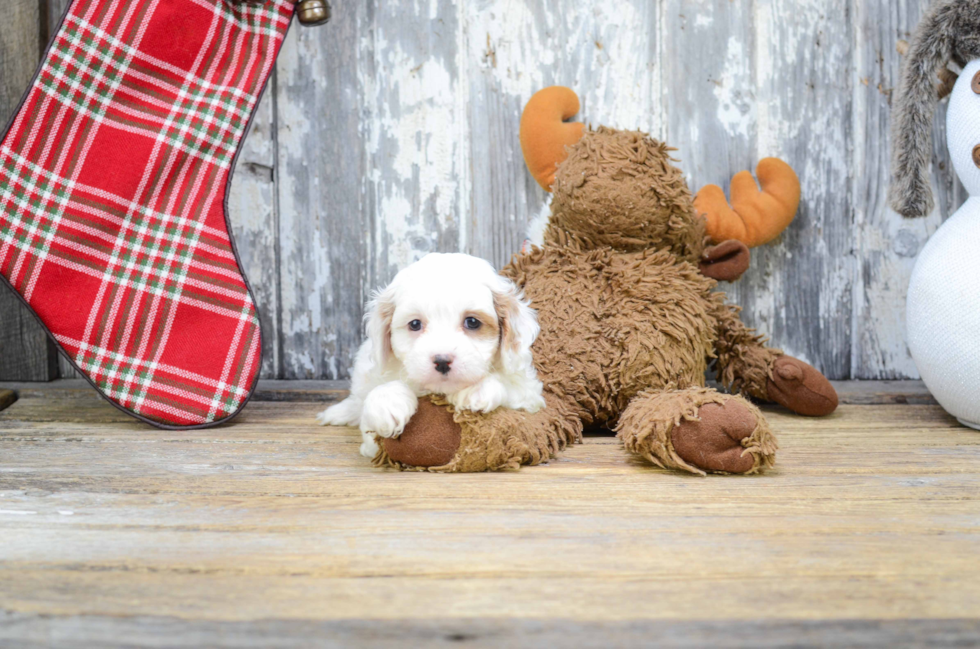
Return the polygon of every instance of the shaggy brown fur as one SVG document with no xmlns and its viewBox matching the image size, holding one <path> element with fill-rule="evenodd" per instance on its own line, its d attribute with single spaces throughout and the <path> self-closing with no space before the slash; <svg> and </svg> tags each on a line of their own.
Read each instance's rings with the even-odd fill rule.
<svg viewBox="0 0 980 649">
<path fill-rule="evenodd" d="M 682 390 L 644 392 L 633 399 L 620 418 L 617 429 L 626 449 L 661 467 L 675 467 L 703 475 L 708 470 L 718 473 L 754 473 L 772 465 L 777 445 L 766 420 L 757 408 L 741 397 L 723 394 L 705 387 L 693 387 Z M 686 444 L 687 438 L 678 439 L 677 434 L 685 423 L 706 420 L 702 407 L 707 404 L 718 404 L 714 423 L 721 429 L 723 442 L 729 442 L 726 447 L 709 449 L 710 453 L 702 453 L 705 445 L 717 446 L 718 431 L 707 431 L 706 439 L 691 439 L 691 444 Z M 687 436 L 699 434 L 696 430 L 691 430 Z"/>
<path fill-rule="evenodd" d="M 641 133 L 602 128 L 586 132 L 556 171 L 551 218 L 544 245 L 516 258 L 501 272 L 521 287 L 538 314 L 542 332 L 532 348 L 537 371 L 544 385 L 547 408 L 535 414 L 499 409 L 491 413 L 453 412 L 462 440 L 455 458 L 429 471 L 476 471 L 542 463 L 569 443 L 578 441 L 585 425 L 615 428 L 628 451 L 660 466 L 694 472 L 754 472 L 772 464 L 777 446 L 761 413 L 744 399 L 704 388 L 705 372 L 711 360 L 723 385 L 744 394 L 768 401 L 774 366 L 782 352 L 764 346 L 762 339 L 740 321 L 737 308 L 727 305 L 714 280 L 704 277 L 696 266 L 703 249 L 704 223 L 693 211 L 690 193 L 666 146 Z M 702 405 L 716 404 L 711 425 L 698 426 Z M 376 462 L 405 467 L 383 450 Z M 814 370 L 831 394 L 834 389 Z"/>
<path fill-rule="evenodd" d="M 490 470 L 516 469 L 523 465 L 536 465 L 546 461 L 565 448 L 567 444 L 581 441 L 581 422 L 563 401 L 546 394 L 546 408 L 537 413 L 500 409 L 488 415 L 466 411 L 457 411 L 444 400 L 437 397 L 428 397 L 434 403 L 445 407 L 460 430 L 461 441 L 455 456 L 447 464 L 432 466 L 406 464 L 395 452 L 388 439 L 374 460 L 375 466 L 391 466 L 407 470 L 425 470 L 433 472 L 478 472 Z M 427 422 L 439 421 L 433 417 L 429 417 Z M 411 432 L 406 428 L 403 437 Z"/>
<path fill-rule="evenodd" d="M 627 252 L 652 249 L 669 251 L 679 260 L 697 263 L 704 248 L 705 222 L 695 211 L 691 194 L 680 170 L 671 164 L 670 148 L 638 131 L 615 130 L 600 126 L 597 130 L 587 131 L 579 142 L 568 149 L 568 156 L 559 166 L 553 187 L 552 214 L 544 242 L 562 245 L 569 240 L 581 236 L 583 245 L 590 248 L 606 247 Z"/>
</svg>

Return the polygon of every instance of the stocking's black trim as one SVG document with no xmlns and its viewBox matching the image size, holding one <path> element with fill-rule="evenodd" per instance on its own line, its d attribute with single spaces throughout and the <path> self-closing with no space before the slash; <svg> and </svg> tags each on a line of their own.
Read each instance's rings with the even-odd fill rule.
<svg viewBox="0 0 980 649">
<path fill-rule="evenodd" d="M 99 387 L 75 362 L 22 295 L 13 286 L 6 277 L 0 274 L 0 279 L 27 308 L 53 343 L 58 351 L 82 377 L 96 390 L 98 394 L 113 406 L 124 413 L 136 419 L 159 429 L 179 431 L 211 428 L 228 422 L 238 416 L 248 404 L 255 393 L 258 383 L 260 371 L 257 372 L 247 395 L 236 411 L 226 417 L 209 423 L 185 426 L 170 425 L 150 419 L 123 406 L 106 395 Z M 264 81 L 232 160 L 227 179 L 223 207 L 226 229 L 238 269 L 243 279 L 249 296 L 252 300 L 258 320 L 259 340 L 259 365 L 261 369 L 261 352 L 264 346 L 264 341 L 261 324 L 260 311 L 249 281 L 242 265 L 229 216 L 229 203 L 233 177 L 244 146 L 245 139 L 249 133 L 260 103 L 266 92 L 274 72 L 273 69 Z M 53 31 L 29 86 L 0 136 L 0 141 L 5 140 L 16 119 L 26 103 L 39 77 L 44 64 L 50 53 L 55 40 L 60 33 L 73 6 L 79 0 L 71 0 L 62 15 L 57 28 Z M 291 21 L 274 55 L 274 61 L 277 59 L 294 21 Z"/>
</svg>

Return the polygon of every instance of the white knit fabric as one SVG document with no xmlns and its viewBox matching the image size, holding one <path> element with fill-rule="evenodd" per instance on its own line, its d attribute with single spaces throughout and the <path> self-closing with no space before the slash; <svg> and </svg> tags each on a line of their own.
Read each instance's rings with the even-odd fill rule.
<svg viewBox="0 0 980 649">
<path fill-rule="evenodd" d="M 930 239 L 920 254 L 912 274 L 907 303 L 907 326 L 910 351 L 924 382 L 945 410 L 969 426 L 980 429 L 980 168 L 973 162 L 972 151 L 980 142 L 980 97 L 971 87 L 972 79 L 980 69 L 980 60 L 974 60 L 965 67 L 952 92 L 947 113 L 947 142 L 955 170 L 971 197 Z"/>
</svg>

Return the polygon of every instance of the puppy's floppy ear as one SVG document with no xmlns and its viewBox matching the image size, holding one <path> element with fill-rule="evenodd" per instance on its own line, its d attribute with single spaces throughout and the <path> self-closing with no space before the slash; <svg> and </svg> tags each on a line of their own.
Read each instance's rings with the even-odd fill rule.
<svg viewBox="0 0 980 649">
<path fill-rule="evenodd" d="M 507 374 L 522 374 L 534 372 L 531 348 L 540 331 L 536 314 L 516 286 L 509 280 L 498 276 L 499 281 L 491 289 L 500 332 L 500 340 L 498 354 L 501 367 Z"/>
<path fill-rule="evenodd" d="M 393 353 L 391 342 L 391 330 L 392 320 L 395 309 L 395 289 L 390 286 L 385 289 L 375 293 L 368 307 L 368 311 L 365 316 L 367 337 L 372 341 L 372 356 L 376 366 L 381 369 L 385 367 Z"/>
</svg>

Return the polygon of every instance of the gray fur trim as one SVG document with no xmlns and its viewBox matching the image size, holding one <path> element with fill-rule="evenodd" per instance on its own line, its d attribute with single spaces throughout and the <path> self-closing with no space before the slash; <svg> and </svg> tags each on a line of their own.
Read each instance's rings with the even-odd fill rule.
<svg viewBox="0 0 980 649">
<path fill-rule="evenodd" d="M 932 153 L 931 139 L 934 111 L 938 98 L 939 72 L 952 60 L 963 63 L 980 58 L 980 0 L 938 0 L 930 8 L 917 27 L 912 39 L 897 91 L 894 96 L 892 121 L 893 173 L 889 196 L 890 203 L 897 212 L 907 217 L 921 217 L 931 212 L 934 204 L 930 181 L 929 165 Z"/>
</svg>

